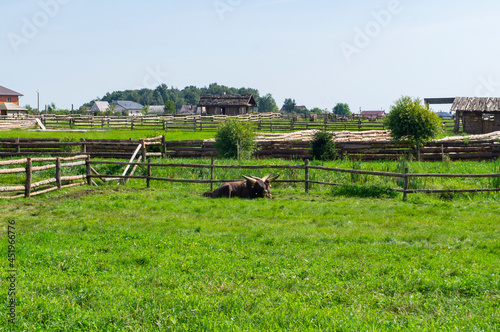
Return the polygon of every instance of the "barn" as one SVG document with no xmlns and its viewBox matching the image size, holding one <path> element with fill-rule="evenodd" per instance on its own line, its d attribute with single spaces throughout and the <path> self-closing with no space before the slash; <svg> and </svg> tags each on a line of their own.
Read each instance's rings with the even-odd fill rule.
<svg viewBox="0 0 500 332">
<path fill-rule="evenodd" d="M 456 119 L 462 118 L 463 128 L 463 132 L 470 134 L 484 134 L 497 131 L 500 131 L 500 98 L 480 97 L 457 97 L 454 101 L 451 110 L 456 112 Z"/>
<path fill-rule="evenodd" d="M 252 108 L 257 107 L 257 104 L 253 95 L 252 94 L 236 95 L 208 95 L 206 94 L 201 96 L 198 107 L 205 108 L 207 115 L 238 115 L 245 114 L 249 113 Z"/>
</svg>

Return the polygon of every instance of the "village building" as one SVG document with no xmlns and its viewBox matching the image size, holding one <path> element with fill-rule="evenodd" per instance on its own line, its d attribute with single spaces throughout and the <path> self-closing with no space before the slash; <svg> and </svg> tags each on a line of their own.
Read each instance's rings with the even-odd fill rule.
<svg viewBox="0 0 500 332">
<path fill-rule="evenodd" d="M 19 97 L 23 96 L 23 95 L 17 92 L 7 88 L 0 86 L 0 104 L 3 103 L 11 103 L 17 105 L 19 105 Z"/>
<path fill-rule="evenodd" d="M 195 105 L 183 105 L 179 111 L 178 114 L 185 114 L 183 115 L 190 114 L 196 114 L 197 112 L 197 106 Z"/>
<path fill-rule="evenodd" d="M 375 119 L 385 118 L 386 114 L 384 110 L 377 110 L 375 111 L 362 111 L 361 110 L 360 115 L 362 118 Z"/>
<path fill-rule="evenodd" d="M 500 98 L 478 97 L 457 97 L 454 100 L 451 110 L 456 112 L 456 117 L 455 130 L 459 128 L 460 117 L 462 120 L 463 132 L 470 134 L 484 134 L 497 131 L 500 131 Z"/>
<path fill-rule="evenodd" d="M 206 115 L 225 115 L 232 116 L 246 114 L 250 112 L 254 107 L 257 107 L 257 102 L 252 94 L 236 95 L 202 95 L 199 102 L 197 106 L 200 108 L 206 108 Z"/>
<path fill-rule="evenodd" d="M 159 105 L 152 105 L 148 107 L 148 115 L 163 115 L 165 112 L 165 106 Z"/>
<path fill-rule="evenodd" d="M 143 105 L 140 104 L 135 102 L 129 101 L 112 101 L 111 104 L 113 105 L 115 112 L 118 112 L 126 116 L 141 116 L 142 114 Z"/>
<path fill-rule="evenodd" d="M 10 103 L 0 103 L 0 115 L 4 116 L 13 117 L 19 117 L 28 115 L 28 109 L 27 109 L 16 104 L 12 103 L 8 102 Z"/>
<path fill-rule="evenodd" d="M 110 106 L 108 102 L 106 101 L 95 101 L 89 111 L 90 114 L 103 114 L 106 112 L 110 110 Z"/>
</svg>

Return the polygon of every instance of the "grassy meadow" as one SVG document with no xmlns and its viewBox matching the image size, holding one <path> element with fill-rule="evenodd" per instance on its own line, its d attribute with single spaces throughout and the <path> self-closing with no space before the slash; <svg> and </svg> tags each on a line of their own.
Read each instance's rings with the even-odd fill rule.
<svg viewBox="0 0 500 332">
<path fill-rule="evenodd" d="M 0 138 L 56 138 L 65 139 L 69 138 L 78 139 L 129 139 L 136 140 L 164 135 L 165 135 L 167 140 L 199 140 L 213 138 L 214 136 L 214 132 L 206 132 L 170 131 L 166 132 L 162 130 L 133 130 L 125 129 L 121 130 L 111 129 L 104 129 L 102 130 L 72 131 L 54 130 L 45 131 L 31 130 L 18 130 L 0 131 Z"/>
<path fill-rule="evenodd" d="M 128 185 L 105 184 L 98 180 L 99 187 L 78 187 L 26 199 L 0 200 L 0 267 L 3 272 L 0 287 L 0 331 L 438 331 L 500 331 L 500 277 L 498 268 L 500 251 L 500 193 L 483 194 L 409 195 L 407 203 L 402 201 L 402 195 L 389 192 L 386 188 L 401 188 L 403 184 L 398 179 L 311 170 L 310 180 L 342 183 L 338 188 L 312 184 L 310 194 L 304 194 L 303 184 L 273 183 L 273 200 L 210 199 L 201 196 L 209 185 L 153 182 L 151 189 L 145 189 L 145 180 L 131 180 Z M 313 161 L 310 165 L 402 173 L 407 165 L 412 173 L 484 174 L 500 172 L 500 162 L 357 162 L 338 160 L 324 163 Z M 23 131 L 0 132 L 0 137 L 55 137 L 135 139 L 157 136 L 162 132 L 125 130 L 62 133 Z M 410 180 L 410 189 L 500 188 L 500 179 L 421 178 Z M 15 220 L 16 324 L 7 322 L 8 302 L 8 225 Z M 208 168 L 153 168 L 152 177 L 210 179 Z M 302 161 L 267 159 L 246 161 L 216 160 L 218 165 L 303 165 Z M 263 176 L 270 170 L 246 171 L 216 168 L 215 179 L 238 179 L 243 174 Z M 210 138 L 214 133 L 175 132 L 166 134 L 168 140 Z M 0 186 L 23 185 L 24 174 L 0 175 Z M 287 180 L 304 179 L 304 170 L 271 171 Z M 123 166 L 94 165 L 101 174 L 122 174 Z M 151 161 L 209 165 L 208 159 L 154 160 Z M 33 182 L 54 177 L 54 169 L 35 173 Z M 84 174 L 84 167 L 63 168 L 63 175 Z M 146 175 L 146 167 L 138 167 L 136 174 Z"/>
<path fill-rule="evenodd" d="M 500 251 L 500 208 L 497 195 L 460 196 L 450 200 L 424 195 L 410 195 L 409 202 L 402 202 L 399 196 L 392 198 L 364 198 L 335 196 L 331 188 L 317 188 L 308 195 L 303 193 L 303 188 L 280 184 L 273 187 L 274 200 L 208 199 L 200 195 L 208 186 L 154 183 L 152 189 L 144 189 L 144 181 L 132 181 L 128 186 L 107 185 L 96 188 L 81 187 L 55 192 L 26 200 L 0 201 L 0 252 L 2 271 L 7 271 L 7 227 L 10 220 L 16 221 L 17 307 L 15 325 L 1 322 L 0 331 L 309 331 L 492 331 L 500 329 L 500 280 L 498 266 Z M 2 277 L 0 300 L 3 305 L 2 319 L 7 311 L 7 284 Z"/>
</svg>

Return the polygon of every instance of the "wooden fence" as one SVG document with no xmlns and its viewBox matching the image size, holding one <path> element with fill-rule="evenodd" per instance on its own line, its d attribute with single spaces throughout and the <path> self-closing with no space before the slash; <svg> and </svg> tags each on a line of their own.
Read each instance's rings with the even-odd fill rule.
<svg viewBox="0 0 500 332">
<path fill-rule="evenodd" d="M 52 191 L 86 184 L 88 180 L 86 174 L 71 176 L 61 176 L 62 168 L 88 165 L 88 155 L 79 155 L 74 157 L 64 158 L 28 158 L 17 160 L 0 161 L 0 166 L 25 165 L 25 167 L 19 168 L 0 168 L 0 175 L 26 173 L 24 186 L 8 186 L 0 187 L 0 193 L 11 192 L 17 192 L 22 191 L 23 193 L 10 196 L 1 196 L 0 199 L 10 199 L 24 197 L 29 197 L 38 195 Z M 55 174 L 53 178 L 43 180 L 36 182 L 32 182 L 33 178 L 33 173 L 48 170 L 55 169 Z M 37 162 L 55 162 L 55 164 L 39 166 L 32 166 Z M 73 161 L 69 163 L 60 163 L 66 161 Z M 40 189 L 42 190 L 32 191 L 35 189 Z M 68 183 L 63 185 L 63 181 Z M 73 181 L 86 180 L 78 182 Z"/>
<path fill-rule="evenodd" d="M 303 171 L 303 179 L 282 179 L 275 181 L 279 183 L 295 183 L 304 184 L 305 193 L 309 193 L 312 184 L 331 186 L 337 186 L 342 184 L 310 179 L 310 175 L 313 170 L 328 172 L 334 172 L 402 179 L 403 186 L 389 190 L 402 193 L 405 201 L 408 194 L 423 192 L 428 193 L 487 192 L 500 192 L 500 181 L 491 182 L 497 184 L 490 188 L 446 189 L 438 189 L 410 188 L 410 179 L 419 178 L 461 178 L 465 179 L 476 178 L 485 178 L 496 179 L 500 178 L 500 173 L 492 174 L 412 174 L 407 167 L 403 173 L 368 171 L 353 169 L 344 169 L 310 165 L 309 160 L 305 160 L 304 165 L 216 165 L 213 157 L 210 165 L 170 163 L 151 163 L 150 159 L 146 162 L 124 162 L 91 160 L 88 156 L 82 155 L 69 158 L 46 158 L 14 160 L 0 162 L 0 166 L 5 166 L 25 164 L 25 168 L 8 168 L 0 169 L 0 175 L 19 173 L 26 173 L 25 186 L 16 186 L 0 187 L 0 192 L 17 192 L 21 191 L 25 193 L 11 196 L 0 197 L 2 199 L 6 199 L 35 196 L 55 190 L 86 184 L 91 185 L 97 185 L 93 179 L 97 178 L 105 181 L 121 179 L 122 183 L 126 183 L 131 179 L 142 179 L 146 181 L 146 187 L 150 187 L 152 181 L 162 181 L 176 183 L 186 183 L 209 184 L 212 190 L 214 184 L 238 180 L 220 179 L 215 179 L 215 169 L 255 170 L 260 169 L 283 171 L 288 169 L 299 170 Z M 210 169 L 210 179 L 187 179 L 158 177 L 152 176 L 152 168 L 173 168 Z M 108 174 L 99 174 L 92 165 L 120 165 L 129 168 L 133 166 L 134 170 L 140 166 L 147 168 L 146 175 L 133 175 L 134 171 L 127 175 L 125 171 L 122 175 Z M 33 172 L 41 171 L 55 168 L 55 177 L 33 183 L 32 178 Z M 85 164 L 86 173 L 82 175 L 70 176 L 61 176 L 61 168 L 66 167 L 84 166 Z M 56 161 L 54 165 L 33 166 L 33 162 L 41 162 Z M 42 190 L 32 191 L 34 189 L 55 184 L 57 185 Z M 65 184 L 62 183 L 71 181 L 86 180 L 81 182 Z M 61 161 L 74 161 L 70 163 L 61 164 Z"/>
<path fill-rule="evenodd" d="M 169 131 L 215 131 L 219 123 L 232 117 L 222 115 L 210 116 L 191 115 L 187 116 L 140 116 L 136 117 L 68 116 L 44 115 L 40 117 L 44 126 L 48 128 L 98 129 L 145 129 Z M 327 116 L 310 118 L 305 118 L 297 116 L 284 117 L 279 113 L 266 113 L 262 114 L 251 114 L 236 116 L 235 118 L 246 120 L 254 124 L 259 132 L 290 132 L 314 129 L 332 131 L 355 131 L 382 130 L 386 129 L 382 119 L 365 119 L 350 117 L 343 117 L 339 118 Z M 443 120 L 443 124 L 448 131 L 452 131 L 454 127 L 454 120 Z M 17 121 L 10 117 L 9 121 Z"/>
<path fill-rule="evenodd" d="M 18 138 L 0 139 L 0 157 L 13 157 L 38 155 L 67 156 L 79 154 L 87 154 L 94 158 L 129 159 L 141 143 L 141 153 L 144 161 L 148 157 L 197 158 L 208 158 L 217 156 L 217 152 L 212 141 L 165 141 L 165 135 L 141 140 L 97 140 L 83 139 L 78 142 L 62 142 L 58 139 L 22 139 Z M 448 157 L 451 161 L 464 160 L 497 160 L 500 156 L 500 142 L 493 140 L 482 140 L 480 141 L 462 141 L 428 142 L 418 151 L 406 145 L 390 141 L 364 141 L 336 142 L 338 153 L 340 158 L 355 158 L 363 161 L 382 160 L 395 160 L 411 155 L 415 160 L 428 161 L 441 161 Z M 311 159 L 312 153 L 309 141 L 262 141 L 257 143 L 257 148 L 253 155 L 254 158 Z"/>
<path fill-rule="evenodd" d="M 162 181 L 176 183 L 185 183 L 210 184 L 210 189 L 213 190 L 213 184 L 240 180 L 214 179 L 215 169 L 225 169 L 252 170 L 261 169 L 282 171 L 287 169 L 302 170 L 304 175 L 303 179 L 282 179 L 274 181 L 277 183 L 300 183 L 304 184 L 304 191 L 309 194 L 310 184 L 315 184 L 331 186 L 338 186 L 343 184 L 311 180 L 310 175 L 311 170 L 319 170 L 329 172 L 337 172 L 361 175 L 366 175 L 390 178 L 400 178 L 404 184 L 401 188 L 392 188 L 391 191 L 399 192 L 403 194 L 403 199 L 406 200 L 408 194 L 421 193 L 431 193 L 498 192 L 500 191 L 500 186 L 496 188 L 449 189 L 414 189 L 410 188 L 410 179 L 415 178 L 462 178 L 466 179 L 475 178 L 500 178 L 500 173 L 492 174 L 411 174 L 406 167 L 404 173 L 368 171 L 353 169 L 344 169 L 310 165 L 309 160 L 305 160 L 304 165 L 216 165 L 212 157 L 210 165 L 169 163 L 152 163 L 149 159 L 147 163 L 135 162 L 97 161 L 88 160 L 88 164 L 93 165 L 120 165 L 129 167 L 143 166 L 147 168 L 147 175 L 101 175 L 94 171 L 93 175 L 88 167 L 87 176 L 90 184 L 90 179 L 97 178 L 101 179 L 111 177 L 119 179 L 141 179 L 146 180 L 146 185 L 149 189 L 151 181 Z M 210 169 L 210 179 L 177 179 L 161 177 L 152 177 L 152 169 L 155 167 L 163 168 L 172 167 L 191 168 Z"/>
</svg>

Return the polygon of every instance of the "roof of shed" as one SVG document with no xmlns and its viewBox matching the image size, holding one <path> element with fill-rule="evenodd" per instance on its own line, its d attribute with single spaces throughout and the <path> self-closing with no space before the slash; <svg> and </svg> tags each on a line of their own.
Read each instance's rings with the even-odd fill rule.
<svg viewBox="0 0 500 332">
<path fill-rule="evenodd" d="M 230 106 L 239 107 L 243 106 L 252 107 L 256 107 L 257 105 L 256 101 L 252 94 L 236 95 L 210 95 L 204 94 L 206 95 L 202 95 L 198 104 L 198 107 L 226 107 Z"/>
<path fill-rule="evenodd" d="M 25 108 L 13 103 L 1 103 L 0 106 L 0 110 L 13 111 L 21 111 L 26 112 L 29 110 Z"/>
<path fill-rule="evenodd" d="M 500 98 L 486 97 L 457 97 L 454 102 L 451 108 L 452 111 L 478 112 L 488 113 L 495 112 L 500 112 Z"/>
<path fill-rule="evenodd" d="M 0 86 L 0 95 L 13 96 L 23 96 L 23 95 L 10 89 L 6 88 L 2 86 Z"/>
</svg>

